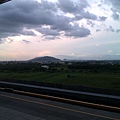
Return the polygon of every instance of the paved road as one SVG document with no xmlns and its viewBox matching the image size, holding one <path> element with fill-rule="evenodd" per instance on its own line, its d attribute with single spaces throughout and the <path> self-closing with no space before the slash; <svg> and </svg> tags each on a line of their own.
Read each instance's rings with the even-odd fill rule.
<svg viewBox="0 0 120 120">
<path fill-rule="evenodd" d="M 0 120 L 39 120 L 120 120 L 120 114 L 118 113 L 111 112 L 94 109 L 81 106 L 72 105 L 64 103 L 53 101 L 37 98 L 21 95 L 10 93 L 8 93 L 0 91 Z"/>
</svg>

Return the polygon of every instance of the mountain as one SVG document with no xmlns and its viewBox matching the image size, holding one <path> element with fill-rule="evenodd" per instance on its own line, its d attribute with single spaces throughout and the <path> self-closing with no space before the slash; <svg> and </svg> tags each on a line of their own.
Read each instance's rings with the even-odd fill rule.
<svg viewBox="0 0 120 120">
<path fill-rule="evenodd" d="M 32 62 L 60 62 L 61 60 L 54 57 L 49 56 L 45 56 L 43 57 L 37 57 L 28 61 Z"/>
<path fill-rule="evenodd" d="M 82 60 L 82 58 L 80 57 L 67 55 L 57 55 L 56 57 L 63 60 Z"/>
<path fill-rule="evenodd" d="M 61 55 L 57 55 L 57 58 L 69 60 L 120 60 L 120 55 L 100 55 L 86 56 L 73 56 Z"/>
</svg>

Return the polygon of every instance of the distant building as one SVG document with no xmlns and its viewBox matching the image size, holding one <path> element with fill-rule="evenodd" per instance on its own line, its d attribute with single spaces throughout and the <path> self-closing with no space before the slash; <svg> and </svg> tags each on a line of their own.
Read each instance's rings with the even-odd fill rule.
<svg viewBox="0 0 120 120">
<path fill-rule="evenodd" d="M 59 61 L 59 64 L 63 64 L 64 66 L 65 62 L 61 61 L 60 63 Z"/>
<path fill-rule="evenodd" d="M 72 63 L 68 63 L 68 65 L 72 65 Z"/>
<path fill-rule="evenodd" d="M 43 65 L 40 67 L 44 68 L 49 69 L 49 66 L 47 65 Z"/>
</svg>

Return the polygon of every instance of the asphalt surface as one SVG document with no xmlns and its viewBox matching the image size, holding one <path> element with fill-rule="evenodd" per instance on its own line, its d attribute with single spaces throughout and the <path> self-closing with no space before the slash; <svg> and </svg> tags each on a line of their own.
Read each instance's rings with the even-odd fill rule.
<svg viewBox="0 0 120 120">
<path fill-rule="evenodd" d="M 120 120 L 120 113 L 118 113 L 106 111 L 94 109 L 81 106 L 73 105 L 60 102 L 53 101 L 49 100 L 32 97 L 21 95 L 10 93 L 0 91 L 0 120 L 39 120 Z"/>
</svg>

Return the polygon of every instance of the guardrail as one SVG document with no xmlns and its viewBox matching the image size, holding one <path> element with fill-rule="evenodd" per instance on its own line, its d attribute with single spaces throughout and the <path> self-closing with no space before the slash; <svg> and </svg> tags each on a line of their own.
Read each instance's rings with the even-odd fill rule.
<svg viewBox="0 0 120 120">
<path fill-rule="evenodd" d="M 113 106 L 119 107 L 120 105 L 120 96 L 116 96 L 104 94 L 100 94 L 96 93 L 86 92 L 71 90 L 56 88 L 41 86 L 32 85 L 17 83 L 6 82 L 0 81 L 0 87 L 6 88 L 5 90 L 9 92 L 9 91 L 11 92 L 13 90 L 17 90 L 22 91 L 31 92 L 39 94 L 43 94 L 48 95 L 59 97 L 70 99 L 76 100 L 80 100 L 88 102 L 103 104 Z"/>
<path fill-rule="evenodd" d="M 90 87 L 82 85 L 77 85 L 63 84 L 52 83 L 42 82 L 34 81 L 22 80 L 10 79 L 0 78 L 0 81 L 8 82 L 17 83 L 27 84 L 39 86 L 50 87 L 63 89 L 72 90 L 80 91 L 87 92 L 97 93 L 102 94 L 106 94 L 111 95 L 120 96 L 120 90 L 103 89 L 101 88 Z"/>
</svg>

